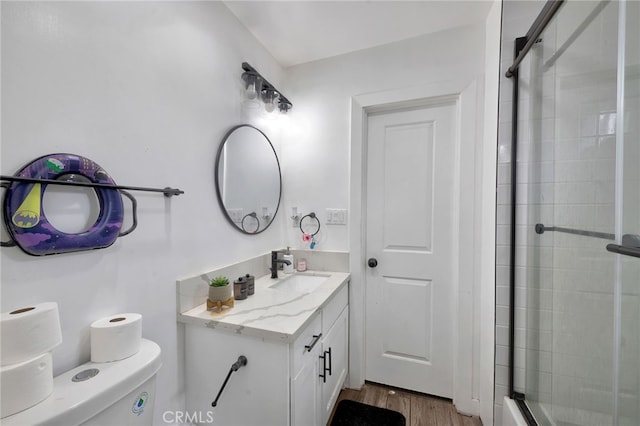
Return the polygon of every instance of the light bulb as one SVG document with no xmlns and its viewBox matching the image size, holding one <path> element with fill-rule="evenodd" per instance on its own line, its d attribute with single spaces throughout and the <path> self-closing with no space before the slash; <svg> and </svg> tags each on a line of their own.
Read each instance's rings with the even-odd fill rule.
<svg viewBox="0 0 640 426">
<path fill-rule="evenodd" d="M 245 93 L 244 95 L 247 101 L 252 101 L 257 99 L 262 87 L 262 81 L 261 77 L 254 72 L 246 72 L 242 74 L 242 79 L 245 83 Z"/>
<path fill-rule="evenodd" d="M 257 95 L 256 86 L 255 88 L 255 83 L 248 85 L 246 91 L 246 97 L 251 100 L 255 99 Z"/>
<path fill-rule="evenodd" d="M 271 89 L 265 89 L 262 94 L 262 99 L 264 103 L 265 110 L 268 114 L 275 110 L 279 95 L 275 90 Z"/>
<path fill-rule="evenodd" d="M 265 102 L 265 108 L 266 112 L 270 113 L 274 111 L 275 107 L 275 103 L 272 101 L 267 101 L 269 102 Z"/>
</svg>

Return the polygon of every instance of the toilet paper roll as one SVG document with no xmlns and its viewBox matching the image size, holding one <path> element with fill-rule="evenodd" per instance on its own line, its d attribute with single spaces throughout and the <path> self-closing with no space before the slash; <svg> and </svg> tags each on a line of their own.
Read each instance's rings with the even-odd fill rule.
<svg viewBox="0 0 640 426">
<path fill-rule="evenodd" d="M 0 321 L 0 330 L 1 340 L 0 365 L 4 366 L 24 362 L 50 351 L 62 342 L 62 337 L 57 302 L 46 302 L 15 310 L 10 312 L 2 313 Z"/>
<path fill-rule="evenodd" d="M 138 352 L 140 348 L 142 333 L 142 315 L 135 313 L 124 313 L 100 319 L 91 324 L 91 361 L 96 362 L 108 362 L 115 361 L 126 358 Z"/>
<path fill-rule="evenodd" d="M 0 416 L 4 418 L 29 408 L 39 403 L 51 395 L 53 388 L 52 358 L 51 353 L 47 352 L 25 362 L 0 367 L 0 390 L 2 397 L 0 400 Z"/>
</svg>

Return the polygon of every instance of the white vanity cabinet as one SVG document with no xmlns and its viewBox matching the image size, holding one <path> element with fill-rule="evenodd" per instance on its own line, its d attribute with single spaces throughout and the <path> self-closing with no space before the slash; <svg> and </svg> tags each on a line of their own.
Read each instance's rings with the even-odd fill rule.
<svg viewBox="0 0 640 426">
<path fill-rule="evenodd" d="M 321 358 L 320 369 L 325 369 L 320 382 L 322 402 L 321 411 L 322 419 L 321 424 L 325 425 L 328 421 L 341 389 L 346 377 L 348 369 L 348 307 L 345 306 L 338 318 L 329 331 L 323 338 L 322 346 L 323 358 Z"/>
<path fill-rule="evenodd" d="M 310 324 L 292 346 L 293 353 L 292 374 L 291 417 L 293 426 L 326 425 L 347 374 L 348 346 L 348 290 L 346 285 L 323 310 L 321 315 Z"/>
<path fill-rule="evenodd" d="M 269 334 L 265 337 L 243 334 L 242 330 L 232 331 L 223 328 L 223 324 L 187 322 L 185 328 L 185 380 L 187 412 L 193 424 L 211 423 L 221 426 L 285 426 L 308 426 L 325 425 L 328 419 L 347 374 L 348 344 L 348 285 L 345 281 L 318 309 L 312 311 L 298 331 L 290 336 Z M 211 406 L 232 365 L 243 354 L 247 359 L 247 365 L 232 374 L 215 408 Z M 255 332 L 259 319 L 251 324 Z"/>
</svg>

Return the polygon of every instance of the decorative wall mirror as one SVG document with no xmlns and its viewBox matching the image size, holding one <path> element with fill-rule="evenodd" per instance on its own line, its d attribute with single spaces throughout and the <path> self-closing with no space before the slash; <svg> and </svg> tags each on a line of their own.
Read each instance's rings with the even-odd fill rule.
<svg viewBox="0 0 640 426">
<path fill-rule="evenodd" d="M 261 131 L 252 125 L 238 125 L 230 130 L 225 136 L 221 144 L 216 157 L 215 178 L 217 197 L 221 207 L 228 221 L 238 230 L 247 234 L 258 234 L 267 229 L 274 219 L 279 207 L 281 195 L 281 172 L 279 162 L 274 148 L 267 136 Z"/>
</svg>

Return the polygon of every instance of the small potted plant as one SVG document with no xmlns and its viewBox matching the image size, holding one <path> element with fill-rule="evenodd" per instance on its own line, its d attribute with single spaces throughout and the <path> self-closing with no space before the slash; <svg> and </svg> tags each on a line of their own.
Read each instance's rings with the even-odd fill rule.
<svg viewBox="0 0 640 426">
<path fill-rule="evenodd" d="M 233 304 L 232 286 L 229 285 L 229 279 L 223 276 L 218 276 L 211 280 L 209 286 L 208 305 L 215 306 L 221 311 L 223 303 L 224 304 L 232 308 Z"/>
</svg>

